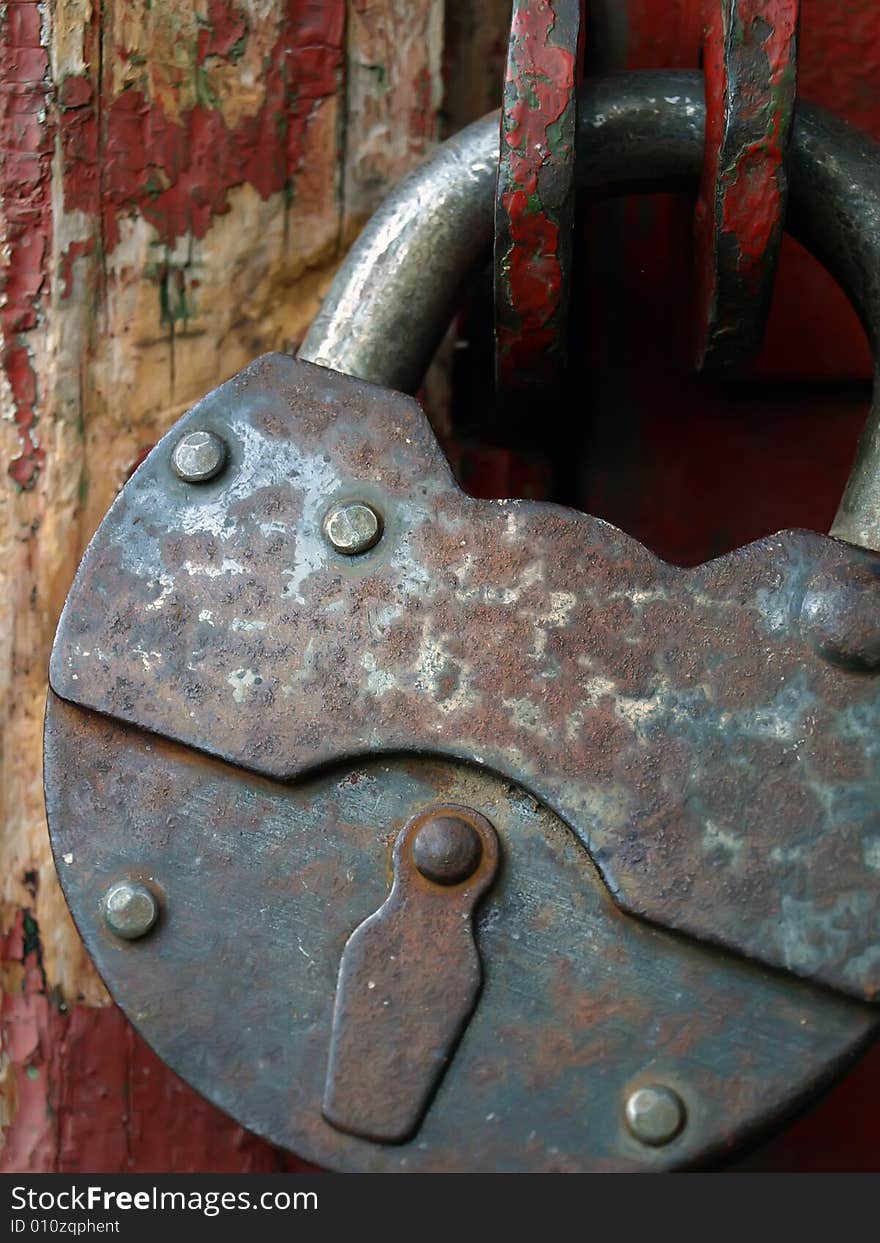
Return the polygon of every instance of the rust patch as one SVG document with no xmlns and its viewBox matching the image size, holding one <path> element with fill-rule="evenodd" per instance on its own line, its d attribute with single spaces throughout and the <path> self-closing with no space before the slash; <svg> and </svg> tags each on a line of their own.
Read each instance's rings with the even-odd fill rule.
<svg viewBox="0 0 880 1243">
<path fill-rule="evenodd" d="M 155 449 L 115 503 L 88 552 L 64 610 L 52 657 L 51 682 L 58 695 L 266 774 L 290 780 L 341 758 L 386 751 L 441 753 L 501 772 L 555 809 L 587 845 L 618 902 L 630 911 L 860 996 L 875 997 L 880 986 L 880 879 L 872 843 L 880 840 L 880 770 L 874 740 L 880 724 L 880 691 L 869 634 L 880 591 L 880 556 L 805 532 L 786 532 L 689 571 L 669 567 L 621 532 L 586 515 L 534 502 L 478 502 L 458 491 L 419 406 L 405 397 L 281 356 L 266 356 L 196 406 Z M 384 537 L 361 557 L 339 557 L 322 537 L 321 522 L 330 505 L 348 496 L 368 501 L 383 516 Z M 213 429 L 229 443 L 229 468 L 209 484 L 185 485 L 170 471 L 170 451 L 182 430 Z M 829 783 L 825 751 L 849 754 L 848 767 Z"/>
</svg>

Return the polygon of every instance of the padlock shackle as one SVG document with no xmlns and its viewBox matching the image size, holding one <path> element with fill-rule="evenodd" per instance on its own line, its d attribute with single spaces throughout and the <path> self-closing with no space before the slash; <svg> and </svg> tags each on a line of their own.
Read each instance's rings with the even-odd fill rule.
<svg viewBox="0 0 880 1243">
<path fill-rule="evenodd" d="M 417 388 L 476 265 L 488 256 L 491 243 L 499 129 L 496 112 L 464 129 L 403 181 L 374 214 L 341 266 L 298 356 L 369 381 L 411 392 Z M 822 109 L 800 102 L 796 112 L 789 163 L 790 197 L 787 227 L 833 274 L 857 309 L 868 333 L 875 359 L 874 402 L 831 534 L 850 542 L 880 550 L 880 148 L 870 138 Z M 702 74 L 649 71 L 592 79 L 579 95 L 578 185 L 615 194 L 695 183 L 701 174 L 704 149 L 705 106 Z"/>
</svg>

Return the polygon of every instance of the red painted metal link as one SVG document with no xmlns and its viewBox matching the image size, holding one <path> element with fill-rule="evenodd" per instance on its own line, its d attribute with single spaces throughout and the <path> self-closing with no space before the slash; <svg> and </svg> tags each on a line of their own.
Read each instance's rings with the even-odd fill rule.
<svg viewBox="0 0 880 1243">
<path fill-rule="evenodd" d="M 553 381 L 564 362 L 573 228 L 576 92 L 579 76 L 582 17 L 582 0 L 514 0 L 503 99 L 495 223 L 496 376 L 500 390 L 510 390 Z"/>
<path fill-rule="evenodd" d="M 740 367 L 753 359 L 760 349 L 771 299 L 783 229 L 787 192 L 785 161 L 796 94 L 796 59 L 799 0 L 717 0 L 710 17 L 704 50 L 707 114 L 704 177 L 697 209 L 698 269 L 698 367 L 721 371 Z"/>
</svg>

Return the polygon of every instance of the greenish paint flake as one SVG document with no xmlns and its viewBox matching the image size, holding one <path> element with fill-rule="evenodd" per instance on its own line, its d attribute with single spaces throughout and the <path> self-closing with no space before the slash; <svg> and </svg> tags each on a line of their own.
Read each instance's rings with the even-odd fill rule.
<svg viewBox="0 0 880 1243">
<path fill-rule="evenodd" d="M 80 505 L 85 505 L 87 501 L 90 489 L 90 482 L 88 477 L 84 472 L 80 476 L 78 484 L 78 500 Z"/>
<path fill-rule="evenodd" d="M 185 280 L 171 282 L 174 269 L 165 273 L 159 284 L 160 298 L 161 322 L 167 326 L 172 326 L 178 323 L 186 323 L 195 316 L 195 308 L 188 297 L 187 289 Z"/>
<path fill-rule="evenodd" d="M 793 118 L 797 74 L 795 64 L 790 61 L 786 66 L 778 82 L 772 85 L 770 91 L 770 102 L 767 129 L 768 139 L 773 138 L 775 131 L 782 137 L 789 131 Z"/>
<path fill-rule="evenodd" d="M 552 155 L 559 160 L 564 159 L 570 144 L 570 138 L 566 138 L 571 129 L 567 124 L 567 118 L 565 112 L 559 119 L 548 126 L 546 131 L 548 146 Z"/>
<path fill-rule="evenodd" d="M 239 61 L 243 56 L 246 49 L 248 32 L 244 32 L 229 49 L 228 58 L 233 62 Z"/>
<path fill-rule="evenodd" d="M 374 76 L 377 86 L 383 90 L 387 89 L 388 83 L 388 77 L 386 67 L 380 63 L 367 63 L 361 67 Z"/>
<path fill-rule="evenodd" d="M 46 982 L 38 924 L 32 913 L 27 910 L 23 910 L 23 937 L 22 958 L 25 962 L 31 955 L 35 957 L 44 988 L 46 987 Z"/>
<path fill-rule="evenodd" d="M 28 1079 L 33 1080 L 38 1080 L 40 1077 L 40 1073 L 39 1069 L 33 1066 L 28 1066 L 25 1072 Z"/>
<path fill-rule="evenodd" d="M 195 76 L 196 96 L 199 103 L 204 107 L 210 110 L 217 109 L 220 105 L 220 100 L 212 89 L 207 75 L 203 66 L 199 65 L 196 69 Z"/>
<path fill-rule="evenodd" d="M 157 285 L 159 291 L 160 309 L 160 321 L 164 327 L 172 327 L 179 322 L 185 324 L 197 317 L 197 306 L 186 279 L 186 274 L 189 264 L 171 264 L 166 257 L 154 260 L 144 266 L 144 277 Z M 159 248 L 162 243 L 152 243 L 152 247 Z"/>
<path fill-rule="evenodd" d="M 533 79 L 524 79 L 522 86 L 522 97 L 530 109 L 537 110 L 540 105 L 538 93 Z"/>
</svg>

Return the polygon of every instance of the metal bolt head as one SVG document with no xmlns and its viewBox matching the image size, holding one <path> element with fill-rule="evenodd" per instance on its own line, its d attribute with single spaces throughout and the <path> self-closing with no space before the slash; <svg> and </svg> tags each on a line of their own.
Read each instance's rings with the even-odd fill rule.
<svg viewBox="0 0 880 1243">
<path fill-rule="evenodd" d="M 155 924 L 158 914 L 158 904 L 153 894 L 144 883 L 126 880 L 113 883 L 105 893 L 103 901 L 104 918 L 108 927 L 116 936 L 128 940 L 136 939 L 147 934 Z"/>
<path fill-rule="evenodd" d="M 450 814 L 439 814 L 428 818 L 417 830 L 412 845 L 413 859 L 419 871 L 428 879 L 440 885 L 455 885 L 470 877 L 478 866 L 482 856 L 482 842 L 476 830 L 463 818 Z"/>
<path fill-rule="evenodd" d="M 629 1094 L 625 1107 L 626 1122 L 633 1135 L 644 1144 L 659 1147 L 671 1142 L 682 1130 L 686 1117 L 684 1103 L 675 1091 L 663 1085 L 651 1085 L 636 1089 Z"/>
<path fill-rule="evenodd" d="M 856 671 L 877 671 L 880 667 L 880 568 L 876 559 L 850 549 L 846 563 L 820 568 L 807 584 L 801 608 L 801 628 L 818 653 L 831 662 Z"/>
<path fill-rule="evenodd" d="M 185 433 L 178 441 L 174 448 L 171 459 L 173 468 L 178 477 L 187 483 L 198 483 L 205 482 L 215 477 L 224 467 L 227 457 L 227 447 L 223 440 L 213 432 L 205 430 L 198 430 Z"/>
<path fill-rule="evenodd" d="M 379 514 L 369 504 L 359 501 L 346 501 L 334 505 L 329 509 L 323 520 L 323 531 L 330 545 L 338 552 L 347 556 L 354 556 L 364 553 L 376 545 L 382 534 L 382 521 Z"/>
</svg>

